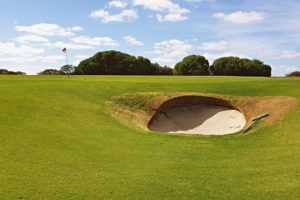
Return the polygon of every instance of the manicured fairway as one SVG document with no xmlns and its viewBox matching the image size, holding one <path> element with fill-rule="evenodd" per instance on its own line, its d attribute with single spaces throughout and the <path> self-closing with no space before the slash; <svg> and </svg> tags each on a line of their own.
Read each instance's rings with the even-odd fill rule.
<svg viewBox="0 0 300 200">
<path fill-rule="evenodd" d="M 291 96 L 300 101 L 300 79 L 221 77 L 111 77 L 83 76 L 73 77 L 69 80 L 65 77 L 13 76 L 0 76 L 0 199 L 173 199 L 300 199 L 300 105 L 295 109 L 281 122 L 271 127 L 265 128 L 257 127 L 247 135 L 236 134 L 225 136 L 179 136 L 153 133 L 131 129 L 121 124 L 110 116 L 105 108 L 105 104 L 111 97 L 125 93 L 144 92 L 198 92 L 245 96 Z"/>
</svg>

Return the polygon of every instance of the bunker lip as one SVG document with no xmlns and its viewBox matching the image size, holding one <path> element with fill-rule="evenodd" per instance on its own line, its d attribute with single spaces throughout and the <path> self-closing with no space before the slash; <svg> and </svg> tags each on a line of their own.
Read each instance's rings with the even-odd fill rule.
<svg viewBox="0 0 300 200">
<path fill-rule="evenodd" d="M 242 112 L 239 108 L 229 101 L 213 97 L 197 96 L 181 96 L 165 101 L 157 110 L 151 119 L 148 124 L 148 129 L 154 131 L 170 133 L 192 134 L 213 135 L 219 135 L 232 134 L 240 131 L 246 126 L 246 119 Z"/>
<path fill-rule="evenodd" d="M 269 117 L 263 120 L 258 128 L 258 129 L 271 126 L 281 121 L 298 105 L 298 101 L 294 97 L 284 96 L 233 96 L 218 94 L 187 92 L 164 93 L 154 92 L 144 92 L 140 93 L 128 93 L 112 97 L 111 101 L 106 101 L 107 112 L 111 114 L 111 116 L 123 124 L 130 128 L 147 131 L 171 132 L 178 133 L 178 131 L 187 134 L 187 130 L 196 129 L 198 124 L 195 126 L 185 127 L 181 130 L 176 129 L 172 130 L 159 131 L 151 126 L 160 111 L 182 108 L 183 110 L 187 110 L 191 107 L 200 105 L 217 106 L 225 107 L 224 112 L 230 110 L 240 113 L 245 119 L 246 123 L 245 127 L 252 125 L 252 120 L 264 114 L 268 113 Z M 198 130 L 197 132 L 191 134 L 206 135 L 217 135 L 210 128 L 208 132 L 206 129 L 203 133 Z M 230 131 L 225 133 L 225 129 L 223 128 L 223 132 L 217 132 L 220 135 L 229 134 L 229 132 L 239 132 L 236 130 Z M 223 115 L 221 118 L 212 124 L 215 124 L 220 121 L 224 121 Z"/>
</svg>

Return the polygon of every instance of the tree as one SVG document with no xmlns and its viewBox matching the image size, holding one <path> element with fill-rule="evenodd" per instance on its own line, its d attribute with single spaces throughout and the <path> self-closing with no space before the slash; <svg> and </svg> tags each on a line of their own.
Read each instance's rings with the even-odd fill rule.
<svg viewBox="0 0 300 200">
<path fill-rule="evenodd" d="M 75 70 L 74 74 L 91 75 L 156 75 L 162 71 L 166 71 L 167 69 L 161 70 L 161 67 L 157 64 L 153 64 L 149 59 L 142 57 L 137 57 L 124 53 L 117 51 L 106 51 L 102 52 L 99 52 L 92 57 L 82 61 Z"/>
<path fill-rule="evenodd" d="M 5 69 L 0 69 L 0 73 L 1 75 L 5 75 L 9 74 L 9 71 Z"/>
<path fill-rule="evenodd" d="M 63 71 L 54 69 L 47 69 L 39 73 L 37 74 L 39 75 L 65 75 L 65 73 Z"/>
<path fill-rule="evenodd" d="M 286 75 L 286 77 L 300 77 L 300 71 L 296 71 L 292 72 Z"/>
<path fill-rule="evenodd" d="M 127 54 L 116 51 L 107 51 L 103 52 L 100 52 L 96 54 L 92 57 L 82 61 L 78 66 L 75 72 L 76 74 L 91 75 L 123 75 L 127 74 L 127 71 L 130 66 L 135 58 L 135 57 L 131 56 Z"/>
<path fill-rule="evenodd" d="M 262 61 L 258 60 L 252 60 L 244 58 L 243 59 L 236 57 L 224 57 L 216 60 L 214 62 L 210 69 L 214 76 L 215 75 L 220 75 L 241 76 L 262 76 L 269 77 L 271 76 L 272 68 L 268 65 L 264 64 Z"/>
<path fill-rule="evenodd" d="M 26 73 L 19 71 L 15 71 L 17 72 L 13 71 L 9 71 L 5 69 L 0 69 L 0 75 L 26 75 Z"/>
<path fill-rule="evenodd" d="M 199 55 L 192 55 L 185 57 L 183 60 L 175 65 L 175 74 L 178 75 L 209 75 L 209 64 L 208 60 L 204 57 Z"/>
<path fill-rule="evenodd" d="M 163 66 L 165 67 L 158 67 L 155 75 L 166 76 L 170 76 L 174 75 L 173 69 L 167 66 Z"/>
<path fill-rule="evenodd" d="M 154 75 L 155 73 L 160 67 L 158 64 L 152 64 L 150 60 L 146 58 L 139 56 L 139 57 L 134 59 L 128 66 L 128 69 L 127 74 L 132 75 Z"/>
<path fill-rule="evenodd" d="M 68 80 L 70 76 L 73 72 L 74 74 L 75 68 L 75 67 L 71 65 L 63 65 L 65 66 L 61 67 L 61 71 L 62 71 L 66 74 L 68 75 Z"/>
</svg>

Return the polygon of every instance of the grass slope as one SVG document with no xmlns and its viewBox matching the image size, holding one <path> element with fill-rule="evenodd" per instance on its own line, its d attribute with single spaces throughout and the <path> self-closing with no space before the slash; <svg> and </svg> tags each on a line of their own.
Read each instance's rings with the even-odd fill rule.
<svg viewBox="0 0 300 200">
<path fill-rule="evenodd" d="M 205 77 L 105 77 L 87 76 L 71 77 L 70 81 L 66 77 L 10 76 L 0 76 L 0 199 L 153 199 L 300 199 L 300 105 L 281 122 L 268 128 L 254 129 L 249 135 L 211 136 L 176 136 L 150 133 L 128 128 L 111 117 L 105 109 L 105 102 L 118 95 L 134 92 L 195 92 L 245 96 L 292 96 L 300 101 L 300 80 L 275 78 Z"/>
</svg>

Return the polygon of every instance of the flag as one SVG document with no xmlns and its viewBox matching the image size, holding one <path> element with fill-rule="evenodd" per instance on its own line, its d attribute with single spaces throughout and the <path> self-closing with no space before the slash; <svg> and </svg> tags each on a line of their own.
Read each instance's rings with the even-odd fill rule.
<svg viewBox="0 0 300 200">
<path fill-rule="evenodd" d="M 66 53 L 68 51 L 66 50 L 68 49 L 64 48 L 63 47 L 62 52 Z"/>
</svg>

